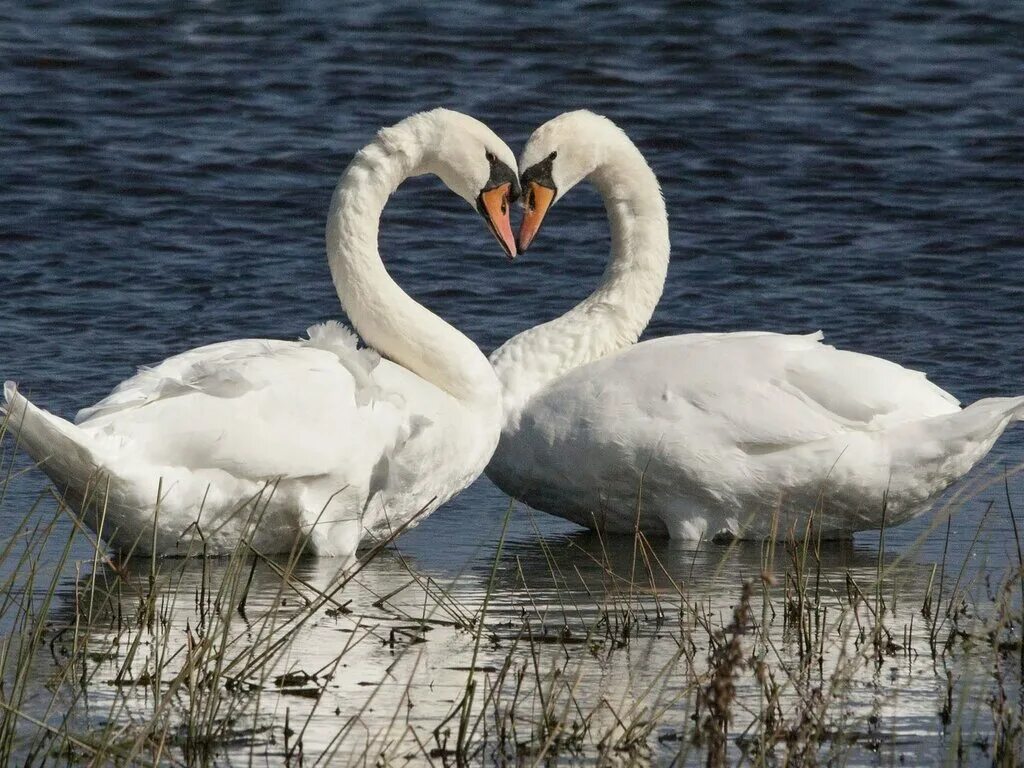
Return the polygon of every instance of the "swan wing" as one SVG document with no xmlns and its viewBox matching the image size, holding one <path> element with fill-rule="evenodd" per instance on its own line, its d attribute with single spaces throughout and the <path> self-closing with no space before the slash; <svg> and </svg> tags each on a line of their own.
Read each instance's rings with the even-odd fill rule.
<svg viewBox="0 0 1024 768">
<path fill-rule="evenodd" d="M 867 430 L 958 410 L 957 401 L 917 372 L 872 356 L 837 350 L 821 342 L 821 335 L 797 336 L 766 333 L 735 333 L 727 334 L 691 334 L 648 341 L 578 369 L 539 394 L 546 406 L 544 418 L 565 418 L 565 424 L 578 423 L 595 438 L 599 432 L 613 436 L 646 431 L 649 441 L 672 440 L 738 447 L 746 451 L 762 453 L 830 437 L 849 430 Z"/>
<path fill-rule="evenodd" d="M 398 450 L 422 418 L 398 388 L 378 386 L 377 367 L 382 363 L 374 351 L 357 349 L 354 334 L 334 322 L 310 329 L 309 341 L 241 340 L 214 344 L 177 355 L 156 366 L 143 368 L 97 405 L 78 414 L 77 425 L 95 438 L 94 444 L 103 453 L 157 466 L 223 470 L 236 478 L 261 479 L 351 475 L 352 482 L 366 483 L 381 459 Z"/>
</svg>

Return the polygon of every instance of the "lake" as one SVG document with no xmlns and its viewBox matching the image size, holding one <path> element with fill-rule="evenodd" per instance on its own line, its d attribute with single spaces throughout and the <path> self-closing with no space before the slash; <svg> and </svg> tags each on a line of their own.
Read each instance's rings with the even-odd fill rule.
<svg viewBox="0 0 1024 768">
<path fill-rule="evenodd" d="M 1024 392 L 1024 183 L 1024 8 L 1017 2 L 898 1 L 884 4 L 725 3 L 456 2 L 434 7 L 367 2 L 282 4 L 22 3 L 0 7 L 0 377 L 14 380 L 40 405 L 66 417 L 99 399 L 137 367 L 202 344 L 243 337 L 296 338 L 315 322 L 343 316 L 329 278 L 322 242 L 326 212 L 337 175 L 379 127 L 440 104 L 486 121 L 518 153 L 534 127 L 564 110 L 586 107 L 613 118 L 640 147 L 663 183 L 674 249 L 665 294 L 645 337 L 696 331 L 824 332 L 829 342 L 919 369 L 963 401 Z M 848 671 L 840 718 L 821 731 L 847 764 L 914 763 L 916 754 L 988 765 L 994 758 L 991 665 L 961 648 L 937 652 L 924 605 L 947 637 L 962 594 L 978 622 L 993 620 L 1000 580 L 1019 562 L 1012 510 L 1024 510 L 1024 428 L 1010 429 L 949 506 L 893 531 L 860 533 L 851 544 L 768 554 L 761 547 L 603 541 L 553 517 L 513 507 L 508 499 L 483 478 L 373 560 L 342 593 L 317 606 L 336 575 L 329 561 L 243 563 L 164 563 L 153 579 L 148 562 L 112 572 L 80 535 L 63 555 L 74 526 L 66 514 L 35 540 L 18 527 L 48 485 L 5 440 L 0 535 L 33 555 L 0 564 L 10 596 L 53 594 L 44 623 L 51 648 L 35 654 L 23 704 L 33 718 L 87 732 L 126 725 L 158 710 L 172 736 L 151 758 L 296 762 L 296 733 L 308 764 L 320 756 L 440 763 L 466 755 L 436 733 L 472 679 L 503 691 L 528 660 L 534 713 L 515 715 L 537 729 L 507 741 L 529 745 L 514 761 L 702 763 L 709 742 L 692 743 L 719 647 L 751 582 L 750 611 L 786 604 L 788 579 L 817 573 L 814 611 L 763 621 L 745 651 L 788 671 L 807 663 L 801 617 L 839 628 L 806 635 L 823 660 L 780 696 L 780 713 L 815 712 L 807 697 Z M 383 214 L 380 249 L 390 272 L 407 291 L 490 351 L 514 334 L 568 309 L 597 285 L 608 254 L 608 230 L 599 198 L 585 185 L 559 203 L 531 251 L 510 265 L 476 215 L 431 177 L 405 183 Z M 128 618 L 160 585 L 164 627 L 148 647 L 179 649 L 188 633 L 224 626 L 204 609 L 210 587 L 249 580 L 248 618 L 309 613 L 257 702 L 240 702 L 209 753 L 188 745 L 189 706 L 160 710 L 160 684 L 142 680 L 146 655 L 122 656 Z M 121 580 L 125 588 L 105 602 L 88 689 L 67 699 L 53 675 L 86 591 Z M 771 700 L 751 668 L 738 674 L 729 755 L 752 754 L 740 733 Z M 895 632 L 883 662 L 848 665 L 880 633 L 855 634 L 866 612 Z M 17 717 L 10 754 L 41 756 L 53 747 Z M 329 667 L 351 645 L 329 680 L 272 682 L 283 670 Z M 496 724 L 473 761 L 499 752 Z M 19 632 L 8 604 L 0 624 L 12 638 Z M 778 740 L 778 756 L 804 737 Z M 1019 614 L 1006 628 L 1020 644 Z M 46 500 L 33 520 L 54 514 Z M 826 654 L 824 636 L 843 641 Z M 632 716 L 651 728 L 629 731 Z"/>
</svg>

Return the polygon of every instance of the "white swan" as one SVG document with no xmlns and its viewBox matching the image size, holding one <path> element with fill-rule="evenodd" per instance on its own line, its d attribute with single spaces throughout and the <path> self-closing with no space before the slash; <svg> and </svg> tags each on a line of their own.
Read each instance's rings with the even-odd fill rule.
<svg viewBox="0 0 1024 768">
<path fill-rule="evenodd" d="M 531 136 L 520 162 L 526 214 L 520 231 L 519 250 L 527 248 L 548 208 L 578 182 L 589 178 L 603 196 L 611 225 L 612 257 L 600 289 L 565 315 L 512 338 L 490 357 L 504 388 L 505 427 L 486 473 L 501 489 L 534 507 L 591 527 L 628 533 L 636 523 L 646 532 L 690 539 L 714 536 L 756 538 L 801 534 L 812 515 L 814 530 L 829 538 L 883 525 L 897 525 L 926 509 L 935 496 L 982 459 L 1010 421 L 1024 419 L 1024 397 L 985 399 L 961 410 L 956 399 L 915 372 L 872 356 L 836 350 L 820 342 L 821 335 L 791 336 L 768 333 L 689 334 L 657 339 L 633 346 L 661 296 L 669 254 L 667 216 L 657 180 L 636 147 L 609 120 L 587 112 L 571 112 L 549 121 Z"/>
<path fill-rule="evenodd" d="M 217 554 L 232 551 L 251 524 L 256 528 L 251 544 L 262 552 L 287 552 L 301 539 L 309 552 L 350 557 L 365 528 L 397 527 L 433 510 L 477 478 L 493 451 L 500 429 L 500 386 L 488 361 L 472 341 L 409 297 L 387 274 L 377 249 L 378 221 L 387 199 L 406 177 L 431 172 L 479 210 L 510 256 L 516 254 L 508 207 L 518 194 L 514 155 L 486 126 L 462 114 L 440 109 L 412 116 L 383 131 L 353 159 L 334 191 L 327 229 L 328 260 L 341 304 L 370 349 L 357 349 L 355 335 L 334 321 L 310 328 L 308 341 L 238 340 L 197 348 L 140 371 L 100 403 L 79 413 L 75 425 L 31 405 L 10 381 L 5 386 L 9 427 L 19 443 L 68 496 L 90 526 L 117 549 L 164 554 Z"/>
</svg>

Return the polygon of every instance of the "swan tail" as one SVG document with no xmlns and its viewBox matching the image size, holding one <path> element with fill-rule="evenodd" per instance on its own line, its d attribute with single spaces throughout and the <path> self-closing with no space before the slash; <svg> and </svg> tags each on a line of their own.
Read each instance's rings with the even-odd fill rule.
<svg viewBox="0 0 1024 768">
<path fill-rule="evenodd" d="M 1015 421 L 1024 421 L 1024 397 L 1020 398 L 1010 398 L 1019 401 L 1013 411 L 1012 419 Z"/>
<path fill-rule="evenodd" d="M 898 439 L 894 457 L 897 465 L 902 465 L 911 477 L 920 477 L 923 469 L 925 475 L 933 473 L 938 477 L 944 477 L 950 482 L 964 475 L 978 462 L 986 456 L 1007 427 L 1014 421 L 1024 421 L 1024 397 L 1000 397 L 980 400 L 952 414 L 937 416 L 904 425 L 897 432 Z"/>
<path fill-rule="evenodd" d="M 61 490 L 78 500 L 83 499 L 88 493 L 90 482 L 95 479 L 100 467 L 88 445 L 89 438 L 80 428 L 34 405 L 19 392 L 15 383 L 9 381 L 4 384 L 4 405 L 0 407 L 6 429 L 12 433 L 16 445 L 21 447 L 51 479 Z"/>
<path fill-rule="evenodd" d="M 973 425 L 977 429 L 984 431 L 987 425 L 1000 424 L 996 438 L 1011 421 L 1024 421 L 1024 396 L 1017 397 L 996 397 L 979 400 L 964 408 L 958 413 L 953 416 L 956 421 L 963 421 L 965 426 Z"/>
</svg>

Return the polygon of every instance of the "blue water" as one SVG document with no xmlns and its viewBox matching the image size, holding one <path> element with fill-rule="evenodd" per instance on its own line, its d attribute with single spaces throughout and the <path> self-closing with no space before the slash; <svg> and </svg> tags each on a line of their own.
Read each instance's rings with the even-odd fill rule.
<svg viewBox="0 0 1024 768">
<path fill-rule="evenodd" d="M 341 314 L 327 271 L 323 243 L 324 218 L 336 176 L 376 129 L 419 110 L 443 104 L 483 119 L 518 152 L 533 128 L 561 111 L 584 106 L 612 117 L 633 137 L 660 177 L 671 217 L 673 259 L 665 294 L 646 336 L 705 330 L 824 331 L 831 342 L 920 369 L 963 400 L 1024 392 L 1024 234 L 1020 225 L 1024 201 L 1024 7 L 1019 3 L 918 2 L 809 4 L 772 2 L 749 8 L 714 2 L 664 4 L 657 10 L 606 2 L 457 2 L 432 7 L 375 3 L 258 4 L 258 8 L 86 2 L 3 4 L 0 17 L 0 376 L 15 380 L 39 403 L 64 416 L 95 401 L 140 365 L 207 342 L 244 337 L 297 338 L 308 325 Z M 404 288 L 490 351 L 513 334 L 567 309 L 596 285 L 607 255 L 607 225 L 595 193 L 576 190 L 552 214 L 532 251 L 510 266 L 476 215 L 432 178 L 404 185 L 385 213 L 380 236 L 387 266 Z M 468 520 L 500 520 L 508 501 L 483 478 L 410 536 L 408 545 L 430 561 Z M 2 508 L 1 535 L 46 485 L 38 472 L 19 477 Z M 985 518 L 983 538 L 1004 555 L 1011 527 L 1004 501 Z M 993 467 L 1024 462 L 1024 430 L 1016 429 L 993 452 Z M 953 523 L 967 539 L 981 518 L 966 512 Z M 927 520 L 891 535 L 903 546 L 927 527 Z M 539 517 L 554 532 L 568 525 Z"/>
</svg>

